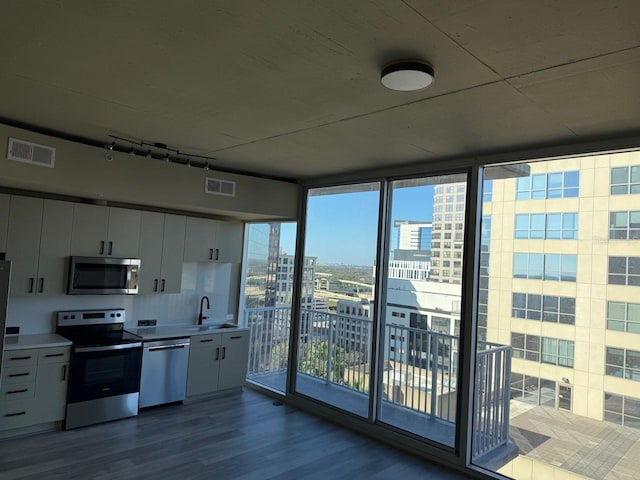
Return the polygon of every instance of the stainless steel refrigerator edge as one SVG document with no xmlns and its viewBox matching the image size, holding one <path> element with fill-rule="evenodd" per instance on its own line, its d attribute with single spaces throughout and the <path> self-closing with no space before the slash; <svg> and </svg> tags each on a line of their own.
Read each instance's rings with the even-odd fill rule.
<svg viewBox="0 0 640 480">
<path fill-rule="evenodd" d="M 4 347 L 4 342 L 6 319 L 6 313 L 7 309 L 9 288 L 10 282 L 11 262 L 7 261 L 0 261 L 0 385 L 1 387 L 2 369 L 2 362 Z"/>
</svg>

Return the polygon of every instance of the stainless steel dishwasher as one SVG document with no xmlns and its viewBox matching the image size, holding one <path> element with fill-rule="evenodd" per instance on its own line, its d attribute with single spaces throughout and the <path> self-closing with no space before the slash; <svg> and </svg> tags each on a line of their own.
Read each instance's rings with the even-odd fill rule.
<svg viewBox="0 0 640 480">
<path fill-rule="evenodd" d="M 187 373 L 189 356 L 190 338 L 182 338 L 154 341 L 144 341 L 143 350 L 139 405 L 140 408 L 185 400 Z"/>
</svg>

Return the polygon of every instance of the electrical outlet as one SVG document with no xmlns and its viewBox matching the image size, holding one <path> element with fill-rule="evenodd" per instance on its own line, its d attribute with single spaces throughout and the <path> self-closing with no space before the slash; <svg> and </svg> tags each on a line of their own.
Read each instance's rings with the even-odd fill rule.
<svg viewBox="0 0 640 480">
<path fill-rule="evenodd" d="M 153 319 L 148 319 L 150 320 L 138 320 L 137 325 L 139 327 L 157 326 L 157 320 Z"/>
</svg>

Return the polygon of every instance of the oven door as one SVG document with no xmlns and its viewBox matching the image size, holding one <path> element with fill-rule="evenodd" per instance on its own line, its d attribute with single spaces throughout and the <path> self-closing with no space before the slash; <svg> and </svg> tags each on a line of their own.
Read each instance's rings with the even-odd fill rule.
<svg viewBox="0 0 640 480">
<path fill-rule="evenodd" d="M 129 394 L 139 392 L 142 354 L 142 342 L 133 343 L 103 346 L 76 347 L 72 356 L 68 392 L 68 403 L 75 403 L 102 398 Z"/>
</svg>

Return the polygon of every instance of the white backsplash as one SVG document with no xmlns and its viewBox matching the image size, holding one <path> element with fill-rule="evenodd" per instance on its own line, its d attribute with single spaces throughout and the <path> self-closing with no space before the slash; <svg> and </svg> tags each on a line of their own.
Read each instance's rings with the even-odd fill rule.
<svg viewBox="0 0 640 480">
<path fill-rule="evenodd" d="M 56 312 L 62 310 L 98 309 L 109 308 L 125 308 L 127 317 L 127 327 L 135 327 L 138 320 L 154 319 L 161 325 L 196 323 L 201 297 L 206 294 L 210 299 L 211 309 L 204 314 L 209 317 L 205 322 L 225 322 L 227 314 L 236 312 L 235 300 L 237 295 L 239 269 L 237 265 L 225 263 L 216 264 L 208 263 L 184 263 L 183 267 L 182 288 L 180 294 L 114 295 L 63 295 L 51 297 L 31 297 L 11 298 L 8 306 L 6 326 L 20 326 L 20 334 L 48 333 L 55 332 Z"/>
</svg>

